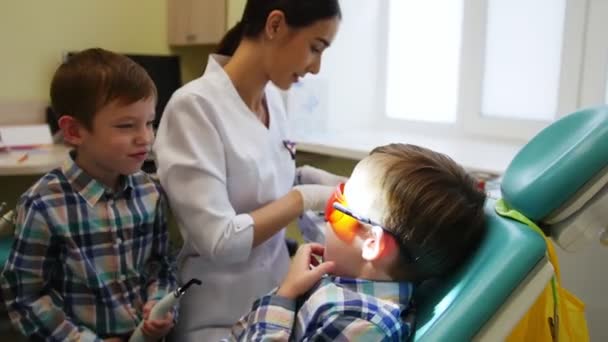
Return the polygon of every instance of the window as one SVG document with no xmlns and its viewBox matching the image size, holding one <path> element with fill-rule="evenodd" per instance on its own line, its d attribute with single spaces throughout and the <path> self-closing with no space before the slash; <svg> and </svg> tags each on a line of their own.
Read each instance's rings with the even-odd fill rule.
<svg viewBox="0 0 608 342">
<path fill-rule="evenodd" d="M 335 42 L 325 58 L 321 77 L 328 82 L 328 119 L 332 128 L 356 123 L 359 127 L 392 130 L 415 129 L 416 133 L 441 133 L 527 140 L 552 121 L 579 108 L 608 102 L 608 40 L 604 38 L 608 29 L 608 0 L 389 0 L 383 1 L 349 0 L 341 3 L 345 15 Z"/>
<path fill-rule="evenodd" d="M 556 116 L 559 87 L 560 67 L 561 63 L 562 35 L 564 28 L 565 0 L 491 0 L 488 2 L 485 44 L 485 65 L 483 70 L 481 115 L 491 117 L 516 118 L 526 120 L 541 120 L 550 121 Z"/>
<path fill-rule="evenodd" d="M 459 63 L 462 29 L 462 0 L 438 0 L 410 1 L 396 0 L 389 3 L 387 65 L 386 106 L 386 115 L 391 118 L 440 122 L 455 122 L 457 115 L 459 72 Z M 442 98 L 441 102 L 435 102 L 436 98 Z M 429 103 L 436 103 L 431 107 Z M 425 32 L 424 36 L 419 32 Z"/>
<path fill-rule="evenodd" d="M 608 5 L 608 1 L 602 0 L 590 0 L 588 5 L 587 26 L 587 32 L 585 36 L 586 45 L 584 49 L 583 70 L 581 81 L 580 102 L 580 107 L 597 106 L 597 105 L 608 104 L 608 43 L 605 32 L 608 32 Z"/>
</svg>

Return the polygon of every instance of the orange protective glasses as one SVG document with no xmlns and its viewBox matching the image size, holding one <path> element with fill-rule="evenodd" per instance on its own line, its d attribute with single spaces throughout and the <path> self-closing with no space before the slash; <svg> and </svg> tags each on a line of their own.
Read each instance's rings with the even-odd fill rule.
<svg viewBox="0 0 608 342">
<path fill-rule="evenodd" d="M 344 183 L 338 185 L 336 190 L 328 200 L 325 209 L 325 218 L 338 238 L 348 243 L 352 241 L 357 233 L 357 229 L 362 227 L 362 223 L 378 227 L 392 236 L 395 237 L 395 241 L 399 244 L 402 252 L 412 261 L 418 260 L 418 258 L 413 258 L 408 248 L 402 245 L 392 232 L 378 223 L 373 221 L 369 218 L 354 213 L 348 206 L 345 196 L 343 195 Z"/>
<path fill-rule="evenodd" d="M 344 241 L 350 243 L 353 239 L 360 224 L 358 220 L 344 211 L 340 210 L 341 209 L 347 208 L 347 203 L 343 194 L 344 182 L 338 185 L 336 190 L 328 200 L 325 209 L 325 218 L 337 236 Z"/>
</svg>

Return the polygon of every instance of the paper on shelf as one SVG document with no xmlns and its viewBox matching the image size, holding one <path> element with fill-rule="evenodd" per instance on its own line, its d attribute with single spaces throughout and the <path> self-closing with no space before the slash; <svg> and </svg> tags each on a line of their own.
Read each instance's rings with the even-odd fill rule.
<svg viewBox="0 0 608 342">
<path fill-rule="evenodd" d="M 51 135 L 49 126 L 45 124 L 38 124 L 36 125 L 26 125 L 4 126 L 0 126 L 0 149 L 30 149 L 42 146 L 48 146 L 53 144 L 53 140 Z"/>
</svg>

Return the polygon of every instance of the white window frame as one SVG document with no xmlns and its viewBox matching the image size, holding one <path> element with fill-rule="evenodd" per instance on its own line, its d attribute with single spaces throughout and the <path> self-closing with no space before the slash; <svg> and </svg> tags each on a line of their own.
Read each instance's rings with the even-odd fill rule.
<svg viewBox="0 0 608 342">
<path fill-rule="evenodd" d="M 452 136 L 482 136 L 521 141 L 527 141 L 552 121 L 529 120 L 486 117 L 481 116 L 486 26 L 488 0 L 464 0 L 463 13 L 463 31 L 460 65 L 459 91 L 456 123 L 430 123 L 407 120 L 391 119 L 386 116 L 386 104 L 380 100 L 382 117 L 379 121 L 379 127 Z M 585 64 L 586 80 L 589 88 L 594 90 L 581 91 L 583 75 L 583 63 L 588 63 L 584 54 L 587 22 L 599 27 L 595 29 L 596 34 L 591 37 L 595 42 L 590 45 L 601 45 L 601 32 L 608 32 L 604 27 L 608 24 L 602 21 L 600 15 L 595 15 L 591 10 L 591 18 L 587 19 L 590 2 L 598 2 L 594 6 L 606 6 L 607 0 L 567 0 L 564 26 L 556 119 L 574 111 L 581 107 L 583 94 L 589 92 L 590 102 L 597 102 L 598 91 L 604 89 L 606 71 L 602 74 L 604 85 L 598 86 L 599 81 L 596 76 L 600 57 L 591 65 Z M 385 93 L 387 71 L 385 62 L 381 67 L 380 86 L 379 93 Z M 384 20 L 380 20 L 383 26 L 380 31 L 388 33 L 388 21 L 389 1 L 386 1 Z M 388 38 L 379 41 L 379 51 L 387 51 L 386 47 Z M 604 63 L 601 70 L 605 70 L 608 52 L 606 47 L 602 54 Z M 598 46 L 585 50 L 587 56 L 591 53 L 597 54 Z M 382 94 L 379 98 L 385 98 Z"/>
<path fill-rule="evenodd" d="M 608 100 L 606 96 L 608 92 L 607 86 L 608 78 L 608 41 L 606 34 L 608 31 L 608 1 L 604 0 L 590 0 L 588 14 L 588 27 L 587 31 L 583 74 L 580 101 L 581 107 L 587 107 L 607 104 Z"/>
</svg>

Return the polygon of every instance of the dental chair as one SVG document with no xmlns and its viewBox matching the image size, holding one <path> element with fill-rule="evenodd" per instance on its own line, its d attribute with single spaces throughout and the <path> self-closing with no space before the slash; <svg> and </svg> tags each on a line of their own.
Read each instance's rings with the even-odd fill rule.
<svg viewBox="0 0 608 342">
<path fill-rule="evenodd" d="M 487 231 L 480 245 L 463 266 L 453 274 L 433 284 L 422 284 L 417 291 L 418 319 L 413 341 L 466 341 L 471 340 L 494 341 L 504 340 L 532 305 L 550 281 L 554 272 L 545 255 L 546 246 L 542 237 L 524 224 L 497 215 L 494 209 L 495 200 L 489 199 L 486 205 Z M 561 248 L 571 251 L 579 250 L 592 240 L 599 239 L 604 245 L 608 244 L 606 228 L 608 224 L 608 107 L 598 107 L 575 112 L 555 122 L 541 132 L 522 148 L 510 164 L 503 176 L 501 191 L 505 202 L 541 227 Z"/>
<path fill-rule="evenodd" d="M 427 281 L 416 289 L 417 324 L 412 341 L 502 341 L 511 333 L 552 279 L 554 270 L 546 255 L 546 243 L 541 235 L 527 226 L 512 219 L 499 216 L 495 210 L 496 199 L 489 198 L 486 203 L 487 229 L 478 247 L 461 267 L 446 278 Z M 507 204 L 534 222 L 563 249 L 574 251 L 599 238 L 601 243 L 608 245 L 608 131 L 608 107 L 598 107 L 575 112 L 555 122 L 541 132 L 522 148 L 511 162 L 504 175 L 501 184 L 502 197 Z M 321 216 L 308 211 L 300 220 L 299 225 L 305 240 L 323 242 L 324 236 L 320 227 L 324 224 Z"/>
<path fill-rule="evenodd" d="M 0 270 L 4 265 L 8 257 L 13 240 L 13 233 L 14 229 L 13 224 L 14 211 L 10 210 L 5 212 L 6 207 L 6 203 L 0 203 Z"/>
</svg>

